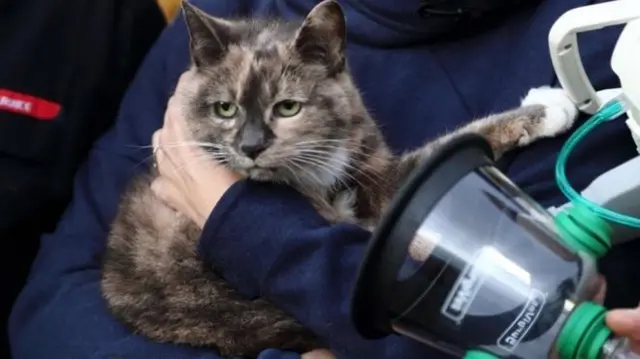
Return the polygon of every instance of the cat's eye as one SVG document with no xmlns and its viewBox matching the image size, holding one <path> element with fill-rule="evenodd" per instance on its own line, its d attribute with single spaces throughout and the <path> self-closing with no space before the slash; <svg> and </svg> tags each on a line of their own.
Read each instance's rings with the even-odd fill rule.
<svg viewBox="0 0 640 359">
<path fill-rule="evenodd" d="M 213 107 L 216 115 L 217 116 L 224 119 L 230 119 L 236 116 L 238 112 L 238 106 L 230 102 L 216 102 Z"/>
<path fill-rule="evenodd" d="M 296 115 L 300 112 L 302 108 L 302 104 L 300 102 L 292 100 L 285 100 L 278 103 L 274 106 L 274 114 L 279 117 L 291 117 Z"/>
</svg>

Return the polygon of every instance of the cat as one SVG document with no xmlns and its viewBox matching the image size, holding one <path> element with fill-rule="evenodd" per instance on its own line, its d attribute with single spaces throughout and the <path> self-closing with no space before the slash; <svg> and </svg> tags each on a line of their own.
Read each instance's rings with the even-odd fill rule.
<svg viewBox="0 0 640 359">
<path fill-rule="evenodd" d="M 182 12 L 188 28 L 191 64 L 185 75 L 185 90 L 175 93 L 185 105 L 183 111 L 194 143 L 198 143 L 216 160 L 252 180 L 285 183 L 300 191 L 329 222 L 351 222 L 372 230 L 390 199 L 409 173 L 442 144 L 463 133 L 478 133 L 488 140 L 497 157 L 515 148 L 525 146 L 541 138 L 554 136 L 569 129 L 579 112 L 562 90 L 545 87 L 531 90 L 518 108 L 474 121 L 415 150 L 401 155 L 394 155 L 385 143 L 381 131 L 367 111 L 349 72 L 345 56 L 346 34 L 345 18 L 341 7 L 335 0 L 325 0 L 316 5 L 302 22 L 276 20 L 246 19 L 229 20 L 211 17 L 190 3 L 183 1 Z M 150 183 L 154 177 L 153 170 L 148 174 L 136 176 L 125 192 L 110 232 L 102 270 L 101 288 L 110 311 L 132 330 L 153 340 L 215 348 L 223 356 L 255 357 L 264 348 L 278 348 L 301 352 L 321 347 L 321 341 L 301 324 L 263 298 L 247 299 L 235 292 L 215 270 L 202 263 L 195 251 L 200 232 L 195 224 L 168 207 L 151 192 Z"/>
</svg>

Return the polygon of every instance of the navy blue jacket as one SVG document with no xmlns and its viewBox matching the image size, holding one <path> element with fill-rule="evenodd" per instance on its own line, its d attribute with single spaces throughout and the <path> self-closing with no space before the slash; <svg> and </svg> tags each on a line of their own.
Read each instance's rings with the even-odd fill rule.
<svg viewBox="0 0 640 359">
<path fill-rule="evenodd" d="M 42 237 L 40 252 L 27 285 L 14 308 L 10 328 L 14 359 L 161 358 L 219 358 L 211 351 L 153 343 L 131 333 L 110 316 L 99 293 L 100 258 L 120 194 L 133 172 L 143 169 L 149 153 L 138 148 L 149 144 L 152 132 L 161 126 L 166 101 L 188 60 L 187 35 L 181 18 L 166 30 L 148 56 L 124 99 L 116 125 L 96 143 L 87 161 L 76 176 L 74 198 L 54 234 Z M 536 7 L 514 14 L 498 27 L 455 42 L 430 45 L 421 42 L 424 20 L 415 17 L 418 0 L 341 0 L 349 18 L 349 62 L 368 107 L 380 123 L 390 145 L 397 151 L 415 147 L 475 117 L 515 107 L 530 87 L 556 83 L 547 51 L 547 33 L 554 20 L 569 8 L 585 4 L 583 0 L 545 0 Z M 362 359 L 391 358 L 416 359 L 433 358 L 443 355 L 405 338 L 393 337 L 377 341 L 365 341 L 358 336 L 348 317 L 348 300 L 355 273 L 370 233 L 351 225 L 328 225 L 301 196 L 289 188 L 243 181 L 231 188 L 214 210 L 206 224 L 199 248 L 206 259 L 217 264 L 229 281 L 248 296 L 266 296 L 329 341 L 338 358 Z M 565 202 L 554 185 L 553 168 L 556 153 L 567 136 L 541 141 L 519 152 L 502 165 L 507 174 L 545 206 Z M 633 156 L 633 144 L 622 122 L 609 124 L 590 136 L 578 150 L 567 173 L 579 188 L 603 171 Z M 301 17 L 313 6 L 315 0 L 250 0 L 238 1 L 197 0 L 193 2 L 214 15 L 275 14 L 286 17 Z M 618 28 L 587 35 L 580 45 L 587 69 L 597 89 L 619 86 L 608 65 Z M 269 349 L 259 359 L 299 357 Z"/>
</svg>

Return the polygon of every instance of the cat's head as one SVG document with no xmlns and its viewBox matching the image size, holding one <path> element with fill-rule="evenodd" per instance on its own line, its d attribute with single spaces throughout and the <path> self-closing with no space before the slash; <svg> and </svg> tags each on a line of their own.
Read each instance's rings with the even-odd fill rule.
<svg viewBox="0 0 640 359">
<path fill-rule="evenodd" d="M 354 138 L 365 117 L 360 98 L 348 73 L 345 62 L 345 19 L 341 7 L 333 0 L 319 3 L 302 23 L 259 20 L 227 20 L 210 17 L 184 0 L 183 10 L 189 33 L 192 64 L 189 77 L 189 92 L 185 93 L 186 112 L 194 140 L 210 144 L 203 146 L 217 159 L 231 168 L 257 180 L 296 182 L 306 182 L 312 185 L 330 185 L 346 170 L 354 150 Z"/>
</svg>

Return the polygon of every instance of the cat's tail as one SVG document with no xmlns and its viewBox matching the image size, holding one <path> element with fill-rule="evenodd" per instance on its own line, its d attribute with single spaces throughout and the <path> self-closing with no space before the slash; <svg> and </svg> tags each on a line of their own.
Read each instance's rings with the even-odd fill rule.
<svg viewBox="0 0 640 359">
<path fill-rule="evenodd" d="M 265 348 L 278 348 L 299 352 L 305 352 L 319 347 L 315 336 L 294 319 L 263 299 L 248 300 L 239 294 L 223 279 L 199 261 L 195 248 L 200 232 L 194 225 L 183 218 L 170 220 L 176 214 L 163 204 L 150 195 L 150 191 L 125 200 L 111 232 L 104 261 L 101 285 L 108 307 L 114 315 L 135 332 L 159 342 L 169 342 L 216 349 L 223 356 L 255 358 Z"/>
</svg>

